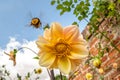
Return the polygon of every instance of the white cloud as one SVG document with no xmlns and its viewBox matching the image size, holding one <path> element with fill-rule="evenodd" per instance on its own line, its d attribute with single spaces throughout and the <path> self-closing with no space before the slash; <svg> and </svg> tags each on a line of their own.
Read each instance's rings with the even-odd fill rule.
<svg viewBox="0 0 120 80">
<path fill-rule="evenodd" d="M 7 71 L 8 69 L 11 73 L 11 77 L 14 78 L 16 77 L 16 73 L 18 73 L 23 76 L 24 76 L 28 73 L 26 72 L 31 72 L 35 69 L 40 67 L 38 63 L 38 62 L 39 61 L 32 58 L 36 56 L 36 54 L 35 54 L 31 51 L 28 49 L 26 49 L 29 48 L 35 51 L 36 52 L 38 52 L 38 49 L 35 43 L 35 41 L 22 40 L 24 41 L 21 43 L 14 38 L 12 37 L 10 37 L 10 41 L 9 42 L 6 46 L 6 50 L 5 48 L 4 50 L 0 48 L 0 66 L 2 65 L 6 65 Z M 18 52 L 16 56 L 16 62 L 17 62 L 16 66 L 13 66 L 13 62 L 10 60 L 9 59 L 9 55 L 8 57 L 5 53 L 4 55 L 4 51 L 8 53 L 9 51 L 16 48 L 20 48 L 21 47 L 27 47 L 27 48 L 25 48 L 19 51 Z M 41 80 L 50 80 L 46 69 L 42 67 L 41 67 L 43 71 L 39 76 L 40 76 Z M 34 76 L 36 75 L 32 76 L 32 78 L 36 77 Z"/>
<path fill-rule="evenodd" d="M 6 51 L 8 51 L 8 52 L 13 49 L 21 46 L 22 44 L 20 42 L 16 41 L 16 39 L 12 37 L 10 37 L 10 40 L 6 46 Z"/>
</svg>

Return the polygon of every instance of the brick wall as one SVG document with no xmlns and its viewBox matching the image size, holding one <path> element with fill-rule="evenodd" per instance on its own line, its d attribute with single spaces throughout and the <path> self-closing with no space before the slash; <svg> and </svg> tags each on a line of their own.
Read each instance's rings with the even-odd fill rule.
<svg viewBox="0 0 120 80">
<path fill-rule="evenodd" d="M 91 80 L 120 80 L 120 51 L 119 53 L 120 47 L 120 25 L 115 23 L 116 24 L 112 24 L 108 23 L 112 20 L 108 19 L 105 19 L 99 27 L 98 34 L 94 35 L 96 34 L 91 34 L 89 31 L 90 27 L 88 25 L 82 33 L 85 39 L 88 38 L 89 38 L 88 40 L 89 46 L 90 56 L 95 57 L 93 56 L 97 56 L 99 52 L 103 52 L 105 54 L 100 58 L 102 62 L 100 68 L 102 68 L 104 71 L 104 73 L 99 73 L 99 68 L 94 67 L 92 63 L 92 59 L 89 64 L 85 64 L 86 60 L 89 60 L 89 57 L 84 60 L 76 70 L 70 77 L 70 80 L 88 80 L 85 77 L 86 73 L 90 73 L 95 77 Z M 117 64 L 117 68 L 116 68 L 112 65 Z M 99 33 L 99 32 L 103 32 L 101 33 L 105 35 L 104 36 Z M 105 36 L 108 38 L 110 39 L 106 39 Z M 99 45 L 101 46 L 99 49 Z"/>
</svg>

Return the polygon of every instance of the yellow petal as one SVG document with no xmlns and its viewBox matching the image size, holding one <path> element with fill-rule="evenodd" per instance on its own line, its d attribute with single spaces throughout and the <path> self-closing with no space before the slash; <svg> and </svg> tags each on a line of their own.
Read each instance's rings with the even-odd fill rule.
<svg viewBox="0 0 120 80">
<path fill-rule="evenodd" d="M 62 37 L 63 33 L 63 31 L 62 27 L 59 23 L 55 22 L 56 23 L 52 23 L 51 28 L 51 32 L 52 40 Z"/>
<path fill-rule="evenodd" d="M 50 43 L 43 37 L 41 35 L 36 42 L 36 43 L 38 46 L 38 47 L 44 44 Z"/>
<path fill-rule="evenodd" d="M 50 29 L 46 28 L 44 31 L 44 35 L 43 35 L 45 39 L 50 40 L 51 40 L 51 34 Z"/>
<path fill-rule="evenodd" d="M 48 52 L 50 53 L 42 53 L 38 56 L 40 56 L 39 63 L 41 66 L 46 67 L 47 67 L 53 64 L 55 60 L 56 56 L 52 53 Z"/>
<path fill-rule="evenodd" d="M 85 76 L 87 80 L 92 80 L 93 78 L 92 74 L 90 73 L 86 73 L 86 75 Z"/>
<path fill-rule="evenodd" d="M 71 70 L 71 63 L 69 59 L 66 57 L 64 56 L 58 59 L 58 67 L 62 73 L 67 74 L 69 74 Z"/>
<path fill-rule="evenodd" d="M 39 50 L 51 51 L 52 46 L 53 45 L 49 43 L 46 39 L 41 36 L 40 36 L 38 40 L 37 39 L 36 43 L 38 47 L 39 48 L 41 49 Z M 50 49 L 50 47 L 51 47 L 51 48 Z"/>
<path fill-rule="evenodd" d="M 70 55 L 67 56 L 72 59 L 77 59 L 84 58 L 88 56 L 88 51 L 86 47 L 81 45 L 72 45 L 72 49 L 71 50 Z"/>
<path fill-rule="evenodd" d="M 70 25 L 72 26 L 65 27 L 63 31 L 64 37 L 65 39 L 69 41 L 73 41 L 78 38 L 80 33 L 79 34 L 79 30 L 77 26 L 75 25 Z"/>
<path fill-rule="evenodd" d="M 58 57 L 56 55 L 56 58 L 54 62 L 51 66 L 48 67 L 49 69 L 58 68 L 58 64 L 57 66 L 58 61 Z"/>
<path fill-rule="evenodd" d="M 71 51 L 74 52 L 88 52 L 87 46 L 76 44 L 75 45 L 71 45 Z"/>
<path fill-rule="evenodd" d="M 77 44 L 85 46 L 87 45 L 87 43 L 83 38 L 81 34 L 78 38 L 74 39 L 75 40 L 71 43 L 69 44 L 72 45 L 76 45 Z"/>
<path fill-rule="evenodd" d="M 71 72 L 75 70 L 80 64 L 82 61 L 81 59 L 70 59 L 71 63 Z"/>
</svg>

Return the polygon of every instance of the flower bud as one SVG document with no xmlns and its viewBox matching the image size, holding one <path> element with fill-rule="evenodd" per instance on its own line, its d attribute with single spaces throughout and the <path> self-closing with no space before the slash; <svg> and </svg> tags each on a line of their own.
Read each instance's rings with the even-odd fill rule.
<svg viewBox="0 0 120 80">
<path fill-rule="evenodd" d="M 86 75 L 85 75 L 87 80 L 92 80 L 93 77 L 91 73 L 86 73 Z"/>
<path fill-rule="evenodd" d="M 104 72 L 103 68 L 99 68 L 101 69 L 98 69 L 98 72 L 101 74 L 105 73 Z"/>
<path fill-rule="evenodd" d="M 101 60 L 99 58 L 95 58 L 97 59 L 94 59 L 93 64 L 95 67 L 100 68 L 101 64 Z"/>
<path fill-rule="evenodd" d="M 117 69 L 118 68 L 118 64 L 116 63 L 114 63 L 112 64 L 114 69 Z"/>
</svg>

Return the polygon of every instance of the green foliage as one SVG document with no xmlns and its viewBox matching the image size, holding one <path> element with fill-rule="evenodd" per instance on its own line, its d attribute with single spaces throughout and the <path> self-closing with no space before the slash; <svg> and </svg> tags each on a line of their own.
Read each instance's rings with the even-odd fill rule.
<svg viewBox="0 0 120 80">
<path fill-rule="evenodd" d="M 99 27 L 103 19 L 104 20 L 106 18 L 110 18 L 115 17 L 118 22 L 120 20 L 119 16 L 120 17 L 119 9 L 120 5 L 119 7 L 120 4 L 118 0 L 93 0 L 93 5 L 94 3 L 93 7 L 94 6 L 92 13 L 91 12 L 92 17 L 90 18 L 90 22 L 89 23 L 92 27 L 93 29 L 95 26 Z M 98 29 L 96 29 L 91 32 L 92 33 L 93 33 Z"/>
<path fill-rule="evenodd" d="M 8 76 L 9 77 L 10 76 L 10 72 L 7 70 L 5 65 L 1 65 L 3 66 L 0 68 L 0 73 L 2 74 L 0 80 L 7 80 L 4 78 Z M 2 77 L 2 75 L 3 75 L 3 76 Z"/>
<path fill-rule="evenodd" d="M 49 29 L 50 28 L 49 24 L 47 24 L 43 27 L 44 31 L 47 27 Z"/>
<path fill-rule="evenodd" d="M 58 76 L 55 76 L 55 80 L 61 80 L 61 79 L 60 75 L 56 75 Z M 68 80 L 67 77 L 62 75 L 62 80 Z"/>
<path fill-rule="evenodd" d="M 18 73 L 17 76 L 18 80 L 22 80 L 20 75 Z"/>
<path fill-rule="evenodd" d="M 51 3 L 51 5 L 54 5 L 55 4 L 55 0 L 52 0 Z"/>
<path fill-rule="evenodd" d="M 66 0 L 65 1 L 61 0 L 55 0 L 57 1 L 53 0 L 51 1 L 51 5 L 55 5 L 55 2 L 57 4 L 56 9 L 59 10 L 60 10 L 60 15 L 62 15 L 66 12 L 74 11 L 73 12 L 73 14 L 79 19 L 77 20 L 82 20 L 83 18 L 87 17 L 89 16 L 87 16 L 89 12 L 89 8 L 90 4 L 89 0 L 82 0 L 84 1 L 80 0 L 82 1 L 76 0 L 68 0 L 70 1 Z M 59 1 L 59 2 L 58 3 L 58 1 Z M 73 9 L 73 10 L 72 11 L 72 9 Z"/>
<path fill-rule="evenodd" d="M 35 57 L 32 58 L 34 59 L 39 59 L 39 57 L 37 56 Z"/>
<path fill-rule="evenodd" d="M 0 80 L 13 80 L 14 78 L 15 80 L 23 80 L 24 77 L 24 80 L 32 80 L 31 76 L 32 76 L 35 69 L 32 72 L 27 72 L 27 74 L 25 76 L 22 75 L 22 76 L 18 72 L 15 77 L 13 78 L 13 77 L 11 77 L 10 71 L 7 70 L 6 65 L 2 65 L 2 66 L 0 66 L 0 73 L 1 75 L 0 75 Z M 37 76 L 35 77 L 36 79 L 35 80 L 38 80 L 40 78 L 40 76 Z M 34 73 L 35 74 L 35 73 Z M 35 76 L 35 75 L 34 75 Z M 8 79 L 9 78 L 9 79 Z"/>
<path fill-rule="evenodd" d="M 77 22 L 73 22 L 72 25 L 77 25 L 79 28 L 79 24 Z"/>
<path fill-rule="evenodd" d="M 62 15 L 67 12 L 71 12 L 69 11 L 73 12 L 73 16 L 74 14 L 79 21 L 84 20 L 84 19 L 89 17 L 90 16 L 91 16 L 89 21 L 88 24 L 91 25 L 90 31 L 91 33 L 95 33 L 96 30 L 98 30 L 98 27 L 101 23 L 103 19 L 111 17 L 116 17 L 119 22 L 120 20 L 120 14 L 119 10 L 120 12 L 119 6 L 120 8 L 119 4 L 120 6 L 120 0 L 52 0 L 51 3 L 51 5 L 55 5 L 57 10 L 60 10 L 60 15 Z M 90 11 L 90 6 L 93 6 L 93 8 L 91 12 Z"/>
<path fill-rule="evenodd" d="M 17 49 L 14 49 L 14 53 L 16 56 L 17 50 Z"/>
<path fill-rule="evenodd" d="M 100 77 L 100 80 L 104 80 L 104 76 L 102 74 Z"/>
</svg>

